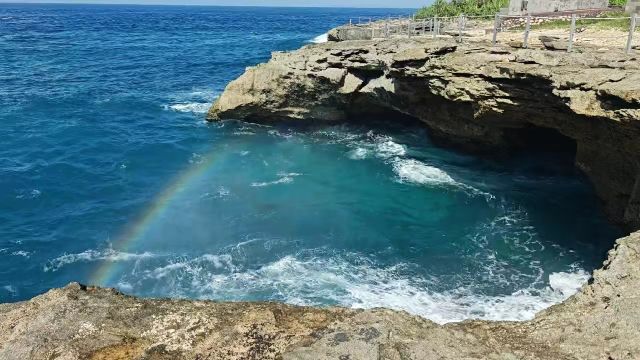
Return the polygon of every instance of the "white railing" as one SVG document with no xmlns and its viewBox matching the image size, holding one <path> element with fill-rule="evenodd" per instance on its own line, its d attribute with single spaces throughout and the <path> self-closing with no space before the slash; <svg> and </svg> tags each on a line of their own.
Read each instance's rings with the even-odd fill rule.
<svg viewBox="0 0 640 360">
<path fill-rule="evenodd" d="M 442 36 L 455 37 L 460 43 L 466 38 L 479 38 L 488 37 L 493 45 L 506 42 L 513 43 L 520 42 L 522 48 L 539 47 L 549 47 L 540 38 L 552 39 L 556 46 L 556 50 L 572 51 L 596 46 L 621 48 L 629 55 L 639 46 L 634 45 L 640 38 L 640 34 L 636 34 L 640 25 L 640 20 L 636 14 L 626 17 L 581 17 L 575 14 L 562 16 L 513 16 L 497 14 L 493 16 L 466 16 L 421 18 L 409 17 L 387 17 L 383 18 L 361 17 L 350 20 L 349 26 L 362 28 L 372 32 L 366 37 L 377 38 L 428 36 L 435 38 Z M 601 26 L 616 21 L 619 29 L 612 26 Z M 628 33 L 619 28 L 622 22 L 628 29 Z M 543 25 L 551 21 L 555 22 L 551 28 Z"/>
</svg>

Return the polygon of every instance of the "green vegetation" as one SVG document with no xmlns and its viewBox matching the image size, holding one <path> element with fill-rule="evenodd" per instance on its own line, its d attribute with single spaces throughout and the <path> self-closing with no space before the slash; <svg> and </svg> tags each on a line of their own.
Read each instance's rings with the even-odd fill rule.
<svg viewBox="0 0 640 360">
<path fill-rule="evenodd" d="M 428 18 L 436 16 L 442 17 L 449 16 L 457 16 L 463 14 L 470 16 L 492 16 L 499 12 L 501 8 L 507 7 L 509 0 L 452 0 L 449 2 L 445 0 L 436 0 L 433 4 L 427 7 L 420 9 L 416 14 L 416 18 Z"/>
<path fill-rule="evenodd" d="M 463 14 L 470 16 L 492 16 L 499 12 L 501 8 L 508 7 L 509 0 L 453 0 L 449 1 L 445 0 L 436 0 L 433 4 L 419 10 L 416 14 L 416 18 L 429 18 L 437 16 L 443 17 L 456 16 Z M 624 7 L 628 0 L 609 0 L 610 6 L 617 7 Z"/>
<path fill-rule="evenodd" d="M 610 6 L 619 7 L 625 7 L 626 3 L 627 5 L 627 0 L 609 0 L 609 4 Z"/>
</svg>

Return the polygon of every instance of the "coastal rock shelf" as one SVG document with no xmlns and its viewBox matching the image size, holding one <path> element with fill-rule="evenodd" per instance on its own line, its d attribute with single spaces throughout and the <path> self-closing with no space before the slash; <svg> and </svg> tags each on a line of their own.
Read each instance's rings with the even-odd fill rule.
<svg viewBox="0 0 640 360">
<path fill-rule="evenodd" d="M 469 321 L 441 326 L 424 319 L 389 310 L 352 310 L 336 308 L 316 309 L 272 303 L 224 303 L 170 300 L 143 300 L 123 295 L 114 290 L 87 287 L 77 284 L 54 290 L 23 303 L 0 305 L 0 358 L 8 360 L 17 359 L 337 359 L 596 359 L 637 359 L 640 355 L 640 295 L 640 232 L 618 241 L 601 270 L 596 271 L 592 282 L 567 301 L 541 312 L 535 319 L 525 322 L 503 322 Z"/>
<path fill-rule="evenodd" d="M 414 38 L 373 41 L 349 41 L 309 46 L 294 52 L 274 53 L 270 62 L 248 69 L 242 76 L 230 84 L 208 113 L 208 120 L 238 119 L 260 122 L 291 120 L 302 122 L 338 122 L 361 118 L 384 117 L 391 119 L 410 117 L 424 122 L 431 130 L 434 140 L 475 151 L 491 151 L 533 147 L 542 148 L 556 146 L 554 138 L 563 137 L 575 147 L 575 164 L 591 179 L 611 219 L 632 229 L 640 227 L 640 112 L 640 61 L 633 57 L 616 54 L 583 54 L 484 46 L 480 44 L 457 44 L 453 41 Z"/>
</svg>

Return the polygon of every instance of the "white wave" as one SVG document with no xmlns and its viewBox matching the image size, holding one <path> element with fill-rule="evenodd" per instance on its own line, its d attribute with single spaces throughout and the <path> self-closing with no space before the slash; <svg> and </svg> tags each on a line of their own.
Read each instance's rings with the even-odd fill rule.
<svg viewBox="0 0 640 360">
<path fill-rule="evenodd" d="M 328 42 L 328 33 L 324 33 L 324 34 L 319 35 L 309 41 L 309 42 L 317 44 L 324 43 Z"/>
<path fill-rule="evenodd" d="M 428 165 L 420 161 L 414 159 L 398 158 L 394 158 L 391 163 L 394 171 L 396 173 L 399 182 L 410 183 L 421 185 L 436 186 L 443 186 L 460 189 L 471 196 L 479 196 L 483 197 L 488 201 L 494 200 L 495 196 L 489 193 L 479 190 L 472 186 L 459 182 L 454 179 L 445 171 L 433 166 Z"/>
<path fill-rule="evenodd" d="M 250 185 L 253 187 L 264 187 L 272 185 L 281 184 L 285 184 L 290 183 L 294 181 L 293 178 L 289 177 L 283 177 L 279 179 L 274 181 L 268 182 L 255 182 Z"/>
<path fill-rule="evenodd" d="M 211 103 L 207 102 L 206 103 L 198 102 L 193 102 L 191 103 L 184 103 L 176 104 L 165 106 L 165 109 L 170 109 L 177 112 L 202 114 L 207 113 L 210 107 L 211 107 Z"/>
<path fill-rule="evenodd" d="M 550 286 L 554 291 L 568 297 L 578 292 L 583 285 L 589 280 L 590 276 L 588 273 L 581 269 L 579 269 L 573 273 L 569 273 L 563 272 L 553 273 L 549 276 L 549 280 Z"/>
<path fill-rule="evenodd" d="M 411 159 L 396 159 L 392 164 L 394 172 L 396 173 L 400 181 L 424 185 L 452 185 L 456 186 L 460 184 L 452 178 L 449 174 L 439 168 L 427 165 L 417 160 Z"/>
<path fill-rule="evenodd" d="M 366 149 L 361 147 L 356 148 L 356 149 L 349 151 L 347 155 L 350 159 L 355 160 L 361 160 L 367 158 L 368 154 L 369 154 L 369 150 Z"/>
<path fill-rule="evenodd" d="M 281 184 L 286 184 L 291 183 L 294 181 L 294 177 L 300 176 L 304 174 L 296 173 L 282 173 L 282 172 L 277 174 L 280 178 L 276 180 L 268 182 L 254 182 L 250 185 L 253 187 L 264 187 L 272 185 Z"/>
<path fill-rule="evenodd" d="M 391 140 L 385 140 L 377 143 L 376 146 L 377 155 L 384 158 L 388 158 L 396 156 L 403 156 L 406 154 L 407 150 L 406 146 L 401 144 L 396 143 Z"/>
<path fill-rule="evenodd" d="M 327 302 L 351 308 L 376 308 L 381 307 L 404 311 L 427 318 L 441 324 L 472 319 L 519 321 L 532 319 L 536 313 L 573 295 L 588 278 L 583 270 L 578 270 L 574 273 L 553 273 L 550 277 L 550 284 L 540 289 L 526 288 L 507 295 L 492 296 L 475 293 L 471 288 L 458 288 L 450 291 L 440 292 L 428 290 L 438 283 L 415 276 L 401 276 L 403 265 L 380 268 L 373 265 L 363 257 L 354 262 L 338 257 L 301 259 L 295 256 L 286 256 L 256 269 L 246 269 L 234 264 L 233 258 L 227 255 L 205 255 L 194 259 L 180 261 L 141 273 L 140 283 L 152 283 L 155 288 L 163 288 L 174 296 L 192 296 L 211 299 L 240 300 L 271 293 L 271 299 L 298 305 L 323 305 Z"/>
<path fill-rule="evenodd" d="M 155 256 L 153 253 L 145 252 L 140 254 L 116 251 L 116 250 L 109 248 L 108 249 L 100 250 L 91 249 L 77 254 L 66 254 L 49 261 L 44 267 L 44 272 L 54 272 L 67 265 L 80 262 L 111 261 L 111 262 L 130 261 L 138 260 L 148 258 Z"/>
<path fill-rule="evenodd" d="M 117 283 L 116 288 L 117 288 L 121 291 L 125 292 L 129 292 L 133 291 L 134 288 L 133 285 L 128 282 L 124 281 L 121 281 Z"/>
<path fill-rule="evenodd" d="M 11 253 L 11 255 L 15 256 L 19 256 L 27 258 L 29 258 L 31 254 L 30 252 L 24 251 L 20 250 L 22 251 L 16 251 Z"/>
</svg>

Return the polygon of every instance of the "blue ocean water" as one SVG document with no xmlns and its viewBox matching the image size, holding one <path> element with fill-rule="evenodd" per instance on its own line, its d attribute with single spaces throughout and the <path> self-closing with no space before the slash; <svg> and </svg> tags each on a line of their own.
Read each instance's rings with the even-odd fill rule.
<svg viewBox="0 0 640 360">
<path fill-rule="evenodd" d="M 0 302 L 20 301 L 72 281 L 117 287 L 127 293 L 152 297 L 166 296 L 223 300 L 274 300 L 307 305 L 380 306 L 402 309 L 441 322 L 473 318 L 520 320 L 571 295 L 588 277 L 588 272 L 599 266 L 619 231 L 607 224 L 591 187 L 581 175 L 543 154 L 501 159 L 483 159 L 432 146 L 425 128 L 412 124 L 390 126 L 377 123 L 296 128 L 291 126 L 269 127 L 231 121 L 214 124 L 204 122 L 204 112 L 226 84 L 250 66 L 268 60 L 271 51 L 296 49 L 352 17 L 407 14 L 409 10 L 309 9 L 0 4 L 0 248 Z"/>
</svg>

